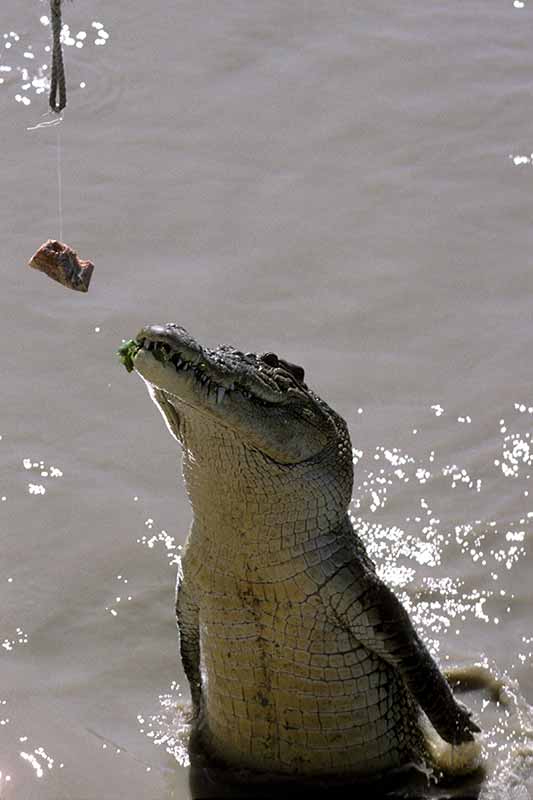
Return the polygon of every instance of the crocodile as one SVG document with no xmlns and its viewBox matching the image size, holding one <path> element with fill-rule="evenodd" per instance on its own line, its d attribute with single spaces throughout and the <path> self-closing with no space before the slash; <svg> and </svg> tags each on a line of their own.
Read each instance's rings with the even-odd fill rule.
<svg viewBox="0 0 533 800">
<path fill-rule="evenodd" d="M 346 422 L 305 384 L 304 369 L 271 352 L 256 354 L 225 345 L 211 349 L 200 345 L 185 329 L 175 324 L 146 326 L 118 351 L 125 365 L 143 379 L 168 428 L 183 450 L 183 474 L 194 517 L 179 568 L 176 608 L 182 663 L 189 682 L 194 717 L 204 749 L 217 763 L 252 773 L 291 777 L 366 780 L 414 764 L 423 767 L 438 761 L 430 738 L 457 752 L 480 731 L 467 708 L 456 700 L 447 681 L 395 595 L 379 577 L 348 514 L 353 482 L 353 453 Z M 477 757 L 472 757 L 465 770 L 477 768 Z"/>
</svg>

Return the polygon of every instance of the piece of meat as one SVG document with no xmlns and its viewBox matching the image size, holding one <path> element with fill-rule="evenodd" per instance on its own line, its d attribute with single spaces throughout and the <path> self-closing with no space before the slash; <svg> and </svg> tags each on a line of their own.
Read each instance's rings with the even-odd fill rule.
<svg viewBox="0 0 533 800">
<path fill-rule="evenodd" d="M 36 252 L 28 263 L 32 267 L 44 273 L 54 280 L 75 291 L 87 292 L 94 267 L 92 262 L 80 259 L 75 251 L 67 245 L 57 240 L 47 240 Z"/>
</svg>

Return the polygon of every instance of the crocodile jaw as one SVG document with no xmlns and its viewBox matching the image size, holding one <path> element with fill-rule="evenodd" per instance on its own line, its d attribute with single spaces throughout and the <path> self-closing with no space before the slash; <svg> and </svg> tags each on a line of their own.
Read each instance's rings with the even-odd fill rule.
<svg viewBox="0 0 533 800">
<path fill-rule="evenodd" d="M 194 449 L 194 443 L 184 441 L 186 437 L 184 421 L 193 409 L 206 417 L 205 435 L 209 435 L 210 425 L 228 428 L 239 436 L 244 445 L 260 451 L 269 458 L 281 464 L 300 463 L 316 456 L 335 438 L 335 427 L 325 408 L 306 387 L 278 369 L 271 369 L 254 354 L 244 354 L 224 346 L 211 350 L 203 348 L 182 328 L 174 325 L 144 327 L 137 336 L 139 349 L 132 358 L 133 367 L 146 383 L 151 397 L 159 408 L 172 435 L 183 444 Z"/>
</svg>

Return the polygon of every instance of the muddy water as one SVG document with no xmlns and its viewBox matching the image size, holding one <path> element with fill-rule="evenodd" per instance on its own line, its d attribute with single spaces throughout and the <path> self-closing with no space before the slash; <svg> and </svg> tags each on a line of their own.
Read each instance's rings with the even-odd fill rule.
<svg viewBox="0 0 533 800">
<path fill-rule="evenodd" d="M 531 96 L 533 8 L 523 2 L 372 3 L 318 2 L 153 2 L 145 6 L 99 0 L 64 5 L 69 104 L 60 125 L 29 129 L 52 119 L 46 115 L 47 3 L 4 0 L 0 17 L 0 125 L 2 146 L 0 508 L 2 547 L 0 574 L 0 795 L 1 799 L 188 798 L 180 706 L 187 693 L 177 658 L 173 610 L 175 564 L 190 521 L 179 473 L 179 455 L 139 381 L 125 373 L 112 353 L 145 322 L 177 320 L 205 342 L 229 341 L 247 350 L 275 350 L 306 367 L 310 384 L 349 420 L 357 463 L 353 510 L 383 575 L 405 600 L 420 630 L 442 663 L 485 662 L 507 680 L 510 705 L 498 708 L 479 693 L 466 698 L 482 722 L 488 775 L 482 797 L 521 800 L 533 796 L 531 587 L 533 508 L 531 489 L 533 398 L 531 387 Z M 75 295 L 23 266 L 43 239 L 61 236 L 97 266 L 89 295 Z"/>
</svg>

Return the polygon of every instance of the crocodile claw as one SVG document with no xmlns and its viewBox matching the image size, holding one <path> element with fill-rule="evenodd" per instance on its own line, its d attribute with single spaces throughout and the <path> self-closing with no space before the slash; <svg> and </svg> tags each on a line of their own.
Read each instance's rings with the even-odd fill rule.
<svg viewBox="0 0 533 800">
<path fill-rule="evenodd" d="M 472 712 L 466 708 L 463 704 L 456 702 L 456 714 L 453 723 L 453 729 L 442 733 L 443 737 L 452 744 L 457 745 L 474 740 L 474 733 L 478 733 L 482 730 L 472 719 Z"/>
</svg>

